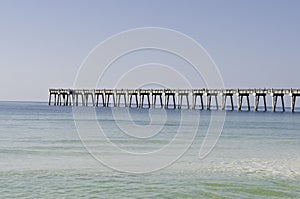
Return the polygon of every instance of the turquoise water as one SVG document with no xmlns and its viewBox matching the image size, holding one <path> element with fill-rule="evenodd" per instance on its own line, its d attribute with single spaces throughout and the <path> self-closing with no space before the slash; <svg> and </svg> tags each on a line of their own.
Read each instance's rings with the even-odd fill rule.
<svg viewBox="0 0 300 199">
<path fill-rule="evenodd" d="M 150 173 L 138 174 L 119 172 L 99 162 L 90 152 L 97 153 L 104 157 L 108 157 L 115 161 L 119 160 L 120 155 L 105 147 L 105 141 L 89 133 L 94 131 L 91 118 L 80 118 L 86 126 L 86 131 L 78 134 L 74 121 L 71 107 L 50 107 L 45 103 L 13 102 L 0 102 L 0 198 L 75 198 L 79 197 L 96 198 L 300 198 L 300 113 L 227 112 L 223 131 L 216 145 L 208 156 L 203 159 L 199 159 L 199 150 L 208 127 L 211 112 L 206 111 L 178 110 L 166 110 L 130 109 L 130 118 L 125 116 L 124 108 L 96 108 L 97 121 L 106 132 L 109 139 L 121 148 L 133 152 L 150 152 L 161 148 L 169 143 L 174 137 L 179 127 L 180 117 L 183 113 L 188 114 L 188 122 L 197 117 L 201 118 L 198 126 L 192 122 L 183 124 L 182 128 L 187 136 L 197 128 L 197 133 L 192 144 L 184 155 L 172 164 Z M 116 125 L 116 118 L 112 111 L 118 115 L 118 122 L 129 131 L 136 126 L 154 128 L 161 126 L 163 115 L 168 116 L 158 134 L 146 139 L 136 139 L 123 133 L 121 129 Z M 79 134 L 88 134 L 85 141 L 93 146 L 93 150 L 87 150 L 80 139 Z M 174 150 L 183 150 L 180 142 L 175 145 Z M 134 162 L 129 162 L 128 165 L 119 165 L 125 167 L 136 166 Z M 157 116 L 151 119 L 149 113 Z M 81 110 L 93 109 L 88 107 Z"/>
</svg>

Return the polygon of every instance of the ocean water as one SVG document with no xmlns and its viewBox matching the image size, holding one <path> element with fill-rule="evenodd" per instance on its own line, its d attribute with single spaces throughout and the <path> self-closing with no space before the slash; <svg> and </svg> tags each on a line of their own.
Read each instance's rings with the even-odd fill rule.
<svg viewBox="0 0 300 199">
<path fill-rule="evenodd" d="M 200 160 L 199 151 L 205 138 L 214 111 L 142 109 L 77 107 L 76 111 L 80 114 L 75 123 L 71 107 L 59 107 L 49 106 L 45 103 L 29 102 L 0 102 L 0 198 L 164 198 L 300 198 L 300 113 L 242 112 L 226 112 L 225 123 L 221 134 L 216 144 L 208 155 Z M 122 153 L 113 149 L 111 143 L 126 152 L 144 154 L 149 154 L 153 152 L 155 162 L 143 162 L 124 157 Z M 166 146 L 170 146 L 171 150 L 165 154 L 154 155 Z M 176 156 L 182 154 L 170 164 L 159 164 L 171 157 Z M 106 137 L 100 136 L 95 125 L 95 120 L 105 133 Z M 137 169 L 146 173 L 132 173 Z M 183 131 L 183 136 L 177 137 L 179 131 Z M 178 138 L 179 142 L 172 142 Z M 148 172 L 155 167 L 155 171 Z M 183 115 L 186 119 L 182 122 Z"/>
</svg>

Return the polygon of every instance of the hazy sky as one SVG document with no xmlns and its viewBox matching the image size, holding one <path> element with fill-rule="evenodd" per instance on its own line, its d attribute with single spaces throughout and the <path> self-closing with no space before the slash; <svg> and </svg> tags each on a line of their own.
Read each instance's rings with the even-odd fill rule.
<svg viewBox="0 0 300 199">
<path fill-rule="evenodd" d="M 246 1 L 197 1 L 181 1 L 169 0 L 146 1 L 141 0 L 129 1 L 56 0 L 23 0 L 0 0 L 0 100 L 32 100 L 47 101 L 49 87 L 72 87 L 77 70 L 84 59 L 96 45 L 110 36 L 119 32 L 133 28 L 151 26 L 169 28 L 179 31 L 193 38 L 207 50 L 220 69 L 226 87 L 230 88 L 245 87 L 288 87 L 300 87 L 300 1 L 284 1 L 268 0 Z"/>
</svg>

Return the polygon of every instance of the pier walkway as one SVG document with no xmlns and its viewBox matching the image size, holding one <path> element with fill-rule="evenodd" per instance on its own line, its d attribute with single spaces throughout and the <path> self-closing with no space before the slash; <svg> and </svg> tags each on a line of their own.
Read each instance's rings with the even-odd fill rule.
<svg viewBox="0 0 300 199">
<path fill-rule="evenodd" d="M 212 110 L 213 106 L 215 110 L 229 110 L 234 111 L 236 106 L 238 111 L 250 111 L 252 106 L 254 111 L 259 111 L 260 100 L 262 99 L 263 111 L 267 111 L 267 107 L 266 96 L 272 96 L 272 111 L 274 112 L 278 111 L 278 98 L 281 102 L 281 107 L 280 111 L 284 112 L 286 106 L 283 97 L 287 95 L 291 97 L 291 112 L 295 111 L 296 98 L 300 96 L 300 89 L 207 89 L 202 89 L 49 89 L 49 105 L 60 106 L 92 106 L 115 107 L 120 107 L 121 105 L 132 108 L 151 108 L 180 109 L 184 107 L 190 109 Z M 250 95 L 253 95 L 253 104 L 251 107 L 250 99 Z M 234 104 L 234 95 L 236 96 L 237 105 Z M 219 106 L 219 96 L 222 100 Z M 204 103 L 204 98 L 206 98 L 206 106 Z M 228 98 L 230 101 L 229 105 L 227 102 Z M 242 105 L 246 102 L 246 106 Z"/>
</svg>

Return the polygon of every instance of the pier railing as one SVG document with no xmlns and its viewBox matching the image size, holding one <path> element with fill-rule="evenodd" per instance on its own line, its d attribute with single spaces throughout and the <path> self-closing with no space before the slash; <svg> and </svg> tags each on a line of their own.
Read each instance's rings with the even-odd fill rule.
<svg viewBox="0 0 300 199">
<path fill-rule="evenodd" d="M 49 105 L 60 106 L 89 106 L 120 107 L 123 103 L 125 107 L 148 108 L 157 108 L 157 102 L 159 102 L 160 108 L 173 109 L 186 107 L 188 109 L 204 109 L 211 110 L 213 102 L 215 105 L 215 109 L 226 110 L 228 97 L 230 101 L 229 110 L 234 110 L 235 105 L 234 104 L 233 96 L 237 95 L 237 110 L 242 111 L 244 99 L 246 99 L 246 112 L 251 110 L 249 95 L 253 95 L 254 98 L 253 111 L 258 111 L 260 99 L 263 99 L 263 111 L 267 111 L 266 96 L 272 96 L 272 111 L 276 112 L 278 98 L 281 98 L 281 111 L 285 111 L 284 96 L 291 96 L 291 111 L 294 112 L 295 108 L 296 98 L 300 96 L 300 89 L 238 89 L 208 89 L 204 88 L 202 89 L 49 89 Z M 206 106 L 204 106 L 203 99 L 206 96 Z M 221 105 L 219 108 L 219 95 L 221 98 Z M 191 104 L 190 103 L 190 98 L 192 99 Z"/>
</svg>

